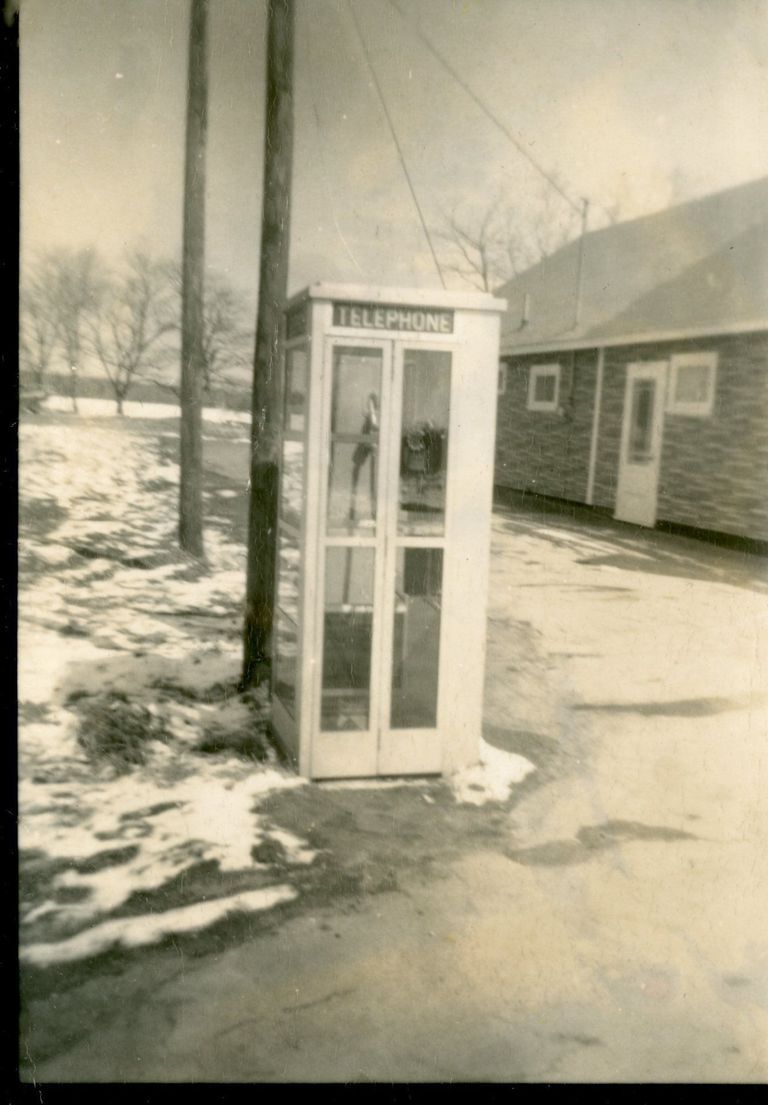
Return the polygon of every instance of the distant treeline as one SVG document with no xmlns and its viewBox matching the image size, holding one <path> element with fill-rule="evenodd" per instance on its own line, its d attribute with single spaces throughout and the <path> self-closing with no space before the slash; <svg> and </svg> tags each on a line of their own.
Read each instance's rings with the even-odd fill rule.
<svg viewBox="0 0 768 1105">
<path fill-rule="evenodd" d="M 249 392 L 245 389 L 212 386 L 204 395 L 204 402 L 206 406 L 242 411 L 250 410 L 251 400 Z M 173 388 L 148 381 L 135 381 L 131 387 L 130 399 L 137 402 L 178 404 L 179 399 Z M 78 397 L 114 399 L 113 387 L 108 379 L 92 376 L 80 376 L 78 380 Z M 49 372 L 45 378 L 45 392 L 71 397 L 72 386 L 70 377 L 63 373 Z M 39 386 L 36 372 L 22 369 L 20 373 L 21 392 L 36 390 Z"/>
<path fill-rule="evenodd" d="M 150 394 L 168 403 L 163 387 L 165 379 L 179 380 L 182 342 L 181 269 L 177 260 L 158 258 L 139 247 L 129 247 L 120 261 L 109 264 L 93 246 L 80 249 L 52 248 L 28 262 L 22 273 L 21 292 L 20 362 L 24 369 L 34 373 L 36 391 L 46 389 L 48 377 L 57 373 L 68 380 L 64 389 L 76 406 L 77 394 L 93 395 L 89 366 L 100 366 L 104 384 L 97 396 L 111 395 L 121 415 L 125 399 Z M 210 270 L 205 275 L 200 372 L 205 393 L 226 398 L 231 390 L 239 391 L 243 378 L 249 378 L 255 343 L 255 305 L 222 274 Z"/>
</svg>

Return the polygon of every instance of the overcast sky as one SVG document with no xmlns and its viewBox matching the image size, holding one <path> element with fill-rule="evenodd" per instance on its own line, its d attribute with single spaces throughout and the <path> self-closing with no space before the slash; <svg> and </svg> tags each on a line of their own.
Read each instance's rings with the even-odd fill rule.
<svg viewBox="0 0 768 1105">
<path fill-rule="evenodd" d="M 554 171 L 574 197 L 588 196 L 595 206 L 620 204 L 623 218 L 768 174 L 768 0 L 400 0 L 401 6 L 541 164 Z M 22 243 L 25 256 L 57 244 L 94 244 L 109 258 L 140 239 L 160 255 L 180 250 L 188 0 L 21 0 Z M 297 0 L 296 109 L 291 289 L 319 279 L 440 286 L 350 17 L 347 0 Z M 386 0 L 353 0 L 429 225 L 438 225 L 443 210 L 480 211 L 501 189 L 524 218 L 540 198 L 543 182 L 441 67 Z M 210 107 L 208 162 L 208 260 L 250 290 L 256 282 L 262 158 L 265 0 L 211 0 Z"/>
</svg>

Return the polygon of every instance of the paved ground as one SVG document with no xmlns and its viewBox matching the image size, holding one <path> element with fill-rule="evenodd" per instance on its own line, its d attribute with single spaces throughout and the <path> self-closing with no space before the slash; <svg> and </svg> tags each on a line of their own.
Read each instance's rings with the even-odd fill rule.
<svg viewBox="0 0 768 1105">
<path fill-rule="evenodd" d="M 403 872 L 394 890 L 314 907 L 222 950 L 190 958 L 173 945 L 154 952 L 141 986 L 124 974 L 102 975 L 69 995 L 60 1015 L 77 1014 L 78 1003 L 101 1001 L 105 1017 L 77 1043 L 33 1067 L 38 1081 L 482 1080 L 579 1081 L 765 1081 L 768 1076 L 768 824 L 766 755 L 768 608 L 766 561 L 631 527 L 518 509 L 495 515 L 486 704 L 487 738 L 534 758 L 540 776 L 472 847 L 438 864 Z"/>
</svg>

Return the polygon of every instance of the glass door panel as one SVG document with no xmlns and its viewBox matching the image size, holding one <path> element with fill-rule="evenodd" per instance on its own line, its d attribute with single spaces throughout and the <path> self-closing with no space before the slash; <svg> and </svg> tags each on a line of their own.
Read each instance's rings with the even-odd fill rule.
<svg viewBox="0 0 768 1105">
<path fill-rule="evenodd" d="M 383 349 L 346 346 L 334 346 L 332 367 L 331 430 L 327 522 L 327 535 L 356 534 L 371 536 L 375 531 L 380 408 L 383 356 Z"/>
<path fill-rule="evenodd" d="M 394 624 L 390 723 L 392 728 L 433 728 L 437 723 L 437 715 L 443 550 L 436 548 L 410 548 L 398 548 L 396 555 Z"/>
<path fill-rule="evenodd" d="M 330 546 L 326 550 L 321 716 L 321 727 L 323 731 L 356 730 L 367 731 L 369 727 L 372 640 L 374 605 L 374 574 L 375 550 L 370 548 Z"/>
<path fill-rule="evenodd" d="M 451 353 L 445 350 L 405 349 L 403 356 L 402 409 L 400 444 L 400 471 L 398 505 L 398 533 L 413 535 L 438 535 L 444 533 L 451 369 Z"/>
</svg>

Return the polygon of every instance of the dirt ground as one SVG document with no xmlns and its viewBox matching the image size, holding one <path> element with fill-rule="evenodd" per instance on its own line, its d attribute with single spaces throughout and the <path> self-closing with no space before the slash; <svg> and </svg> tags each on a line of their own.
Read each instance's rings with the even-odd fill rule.
<svg viewBox="0 0 768 1105">
<path fill-rule="evenodd" d="M 262 912 L 232 914 L 200 932 L 172 935 L 150 947 L 115 947 L 91 958 L 23 969 L 22 1077 L 39 1082 L 462 1081 L 765 1081 L 768 1074 L 768 825 L 765 746 L 768 595 L 765 560 L 681 538 L 524 505 L 497 511 L 494 518 L 484 734 L 492 747 L 526 757 L 536 768 L 502 800 L 473 806 L 437 780 L 385 787 L 321 784 L 276 789 L 258 804 L 268 830 L 255 845 L 262 882 L 291 884 L 296 896 Z M 216 524 L 235 541 L 246 503 L 241 444 L 210 442 L 207 495 L 217 494 Z M 215 897 L 252 878 L 207 862 L 192 867 L 144 899 L 153 908 L 185 901 Z M 281 832 L 312 850 L 312 860 L 297 865 L 281 843 Z"/>
</svg>

